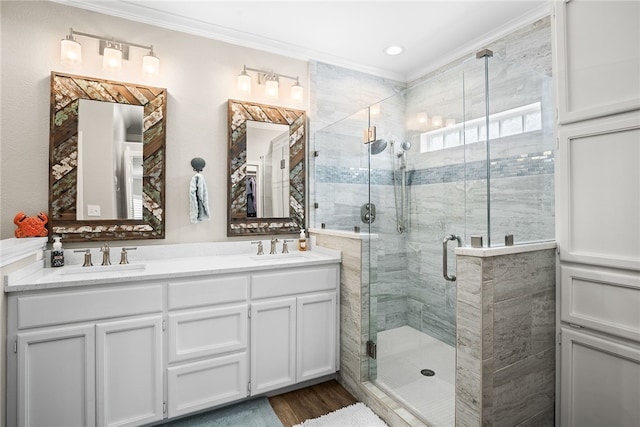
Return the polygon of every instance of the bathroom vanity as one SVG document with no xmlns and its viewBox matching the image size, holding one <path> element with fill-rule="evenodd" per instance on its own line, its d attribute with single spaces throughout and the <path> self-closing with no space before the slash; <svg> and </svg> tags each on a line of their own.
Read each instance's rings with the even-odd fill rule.
<svg viewBox="0 0 640 427">
<path fill-rule="evenodd" d="M 42 268 L 42 262 L 4 278 L 8 297 L 7 350 L 7 425 L 139 425 L 176 417 L 280 389 L 313 379 L 334 375 L 339 368 L 339 274 L 340 252 L 318 249 L 313 251 L 256 256 L 248 242 L 140 247 L 129 265 L 82 267 L 78 264 L 57 268 Z"/>
</svg>

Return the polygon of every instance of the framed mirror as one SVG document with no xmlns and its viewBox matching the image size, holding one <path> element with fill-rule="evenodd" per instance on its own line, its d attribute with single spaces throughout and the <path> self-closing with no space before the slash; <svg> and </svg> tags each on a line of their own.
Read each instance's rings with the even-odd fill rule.
<svg viewBox="0 0 640 427">
<path fill-rule="evenodd" d="M 61 235 L 64 241 L 155 239 L 164 238 L 165 146 L 166 89 L 52 72 L 51 76 L 50 127 L 49 223 L 50 235 Z"/>
<path fill-rule="evenodd" d="M 306 168 L 305 164 L 306 140 L 306 111 L 235 100 L 228 100 L 228 221 L 227 236 L 265 235 L 272 234 L 298 233 L 305 223 Z"/>
</svg>

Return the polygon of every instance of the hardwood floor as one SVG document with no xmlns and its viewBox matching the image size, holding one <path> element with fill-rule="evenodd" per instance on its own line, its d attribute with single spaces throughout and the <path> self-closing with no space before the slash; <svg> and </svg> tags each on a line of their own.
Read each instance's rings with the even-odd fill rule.
<svg viewBox="0 0 640 427">
<path fill-rule="evenodd" d="M 319 417 L 357 402 L 356 398 L 353 396 L 336 381 L 332 380 L 323 383 L 275 396 L 269 398 L 269 402 L 277 416 L 285 427 L 291 427 L 306 420 Z"/>
</svg>

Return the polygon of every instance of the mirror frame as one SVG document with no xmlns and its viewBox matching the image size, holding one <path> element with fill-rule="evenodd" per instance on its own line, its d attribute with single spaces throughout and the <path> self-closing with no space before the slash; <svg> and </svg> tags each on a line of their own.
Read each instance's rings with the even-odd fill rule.
<svg viewBox="0 0 640 427">
<path fill-rule="evenodd" d="M 60 235 L 63 241 L 70 242 L 104 240 L 163 239 L 165 235 L 165 216 L 166 111 L 167 89 L 81 76 L 51 72 L 50 110 L 49 191 L 49 237 Z M 144 106 L 143 141 L 143 219 L 76 220 L 78 132 L 78 108 L 80 99 Z"/>
<path fill-rule="evenodd" d="M 299 233 L 301 227 L 305 227 L 306 207 L 306 167 L 305 163 L 306 143 L 306 112 L 302 110 L 228 99 L 228 204 L 227 237 L 254 235 L 286 234 Z M 289 174 L 290 194 L 289 198 L 290 216 L 286 218 L 246 218 L 246 195 L 247 121 L 253 121 L 289 125 Z"/>
</svg>

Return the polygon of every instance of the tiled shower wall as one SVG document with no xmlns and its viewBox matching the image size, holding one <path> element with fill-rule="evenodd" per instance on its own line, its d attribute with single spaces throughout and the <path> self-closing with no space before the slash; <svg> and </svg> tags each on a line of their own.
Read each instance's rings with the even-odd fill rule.
<svg viewBox="0 0 640 427">
<path fill-rule="evenodd" d="M 408 85 L 321 63 L 311 63 L 312 103 L 310 117 L 310 147 L 319 154 L 310 161 L 310 182 L 311 202 L 319 205 L 310 211 L 310 224 L 318 228 L 324 223 L 328 229 L 353 230 L 353 226 L 366 227 L 360 218 L 361 206 L 369 201 L 369 178 L 371 182 L 371 202 L 375 204 L 377 217 L 370 231 L 380 237 L 371 243 L 376 246 L 376 274 L 371 276 L 372 309 L 377 311 L 376 325 L 380 331 L 408 324 L 453 345 L 455 341 L 455 285 L 442 280 L 442 236 L 451 233 L 463 235 L 466 243 L 471 234 L 486 234 L 486 181 L 482 179 L 486 164 L 484 145 L 451 148 L 437 152 L 419 153 L 419 135 L 422 130 L 414 126 L 412 117 L 421 110 L 431 114 L 458 115 L 462 112 L 476 116 L 482 111 L 483 99 L 467 91 L 467 104 L 463 105 L 462 73 L 467 71 L 466 79 L 475 78 L 461 59 Z M 539 141 L 552 139 L 546 130 L 507 138 L 492 143 L 492 190 L 494 194 L 492 216 L 496 236 L 513 233 L 517 242 L 553 238 L 553 155 L 546 154 Z M 544 18 L 487 46 L 497 54 L 494 62 L 509 63 L 502 68 L 494 67 L 496 81 L 509 81 L 516 71 L 527 70 L 551 80 L 550 20 Z M 400 235 L 396 230 L 396 211 L 392 173 L 392 147 L 371 158 L 371 173 L 369 177 L 369 161 L 362 135 L 369 122 L 377 127 L 378 136 L 398 143 L 393 148 L 397 154 L 399 142 L 409 140 L 413 144 L 408 156 L 409 231 Z M 491 87 L 493 112 L 506 108 L 516 95 L 522 99 L 533 98 L 535 94 L 527 94 L 516 84 Z M 551 117 L 552 104 L 547 83 L 541 83 L 534 87 L 545 106 L 544 118 Z M 362 109 L 375 104 L 380 109 L 369 117 Z"/>
</svg>

